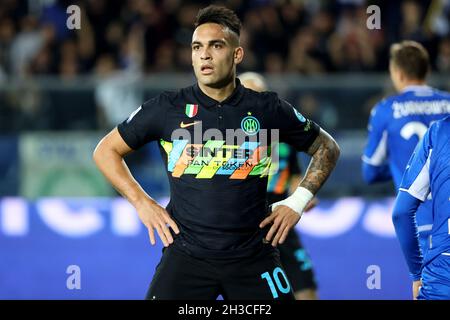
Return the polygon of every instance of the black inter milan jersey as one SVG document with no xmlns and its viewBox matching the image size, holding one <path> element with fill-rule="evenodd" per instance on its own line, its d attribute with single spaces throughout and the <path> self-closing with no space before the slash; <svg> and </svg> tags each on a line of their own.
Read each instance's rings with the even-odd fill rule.
<svg viewBox="0 0 450 320">
<path fill-rule="evenodd" d="M 146 102 L 126 120 L 118 126 L 118 130 L 123 139 L 134 150 L 151 141 L 158 141 L 161 153 L 165 161 L 170 184 L 170 201 L 166 209 L 180 228 L 180 234 L 176 236 L 174 244 L 191 254 L 200 257 L 236 257 L 250 255 L 256 247 L 262 245 L 262 239 L 268 230 L 260 230 L 259 225 L 269 212 L 266 202 L 267 178 L 271 169 L 271 163 L 275 155 L 270 150 L 277 140 L 291 144 L 297 151 L 306 151 L 315 139 L 320 129 L 318 125 L 302 116 L 296 109 L 272 92 L 260 93 L 244 88 L 237 79 L 236 88 L 226 100 L 219 102 L 209 97 L 201 91 L 197 84 L 174 92 L 165 92 Z"/>
</svg>

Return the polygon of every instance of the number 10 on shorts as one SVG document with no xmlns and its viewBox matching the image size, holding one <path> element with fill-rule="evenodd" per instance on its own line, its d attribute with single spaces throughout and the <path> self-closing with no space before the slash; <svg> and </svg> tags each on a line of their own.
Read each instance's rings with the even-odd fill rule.
<svg viewBox="0 0 450 320">
<path fill-rule="evenodd" d="M 274 299 L 278 298 L 278 294 L 277 290 L 284 294 L 290 292 L 291 288 L 288 280 L 283 270 L 279 267 L 276 267 L 273 272 L 272 275 L 268 272 L 261 274 L 261 278 L 266 280 L 268 284 Z M 283 277 L 285 285 L 284 286 L 280 280 L 280 273 L 282 277 Z"/>
</svg>

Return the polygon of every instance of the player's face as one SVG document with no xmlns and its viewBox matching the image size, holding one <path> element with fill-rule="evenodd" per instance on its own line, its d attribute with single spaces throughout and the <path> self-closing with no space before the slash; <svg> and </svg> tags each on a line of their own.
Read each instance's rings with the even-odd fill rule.
<svg viewBox="0 0 450 320">
<path fill-rule="evenodd" d="M 221 25 L 213 23 L 208 23 L 198 26 L 193 35 L 192 43 L 191 47 L 192 51 L 192 63 L 197 80 L 202 84 L 209 87 L 218 88 L 224 87 L 234 79 L 236 70 L 236 65 L 242 61 L 243 53 L 242 48 L 236 45 L 237 39 L 233 39 L 233 35 L 224 29 Z"/>
</svg>

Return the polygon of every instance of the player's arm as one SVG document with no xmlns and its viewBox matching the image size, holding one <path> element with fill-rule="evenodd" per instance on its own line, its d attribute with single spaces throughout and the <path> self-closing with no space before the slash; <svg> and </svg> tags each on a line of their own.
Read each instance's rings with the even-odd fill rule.
<svg viewBox="0 0 450 320">
<path fill-rule="evenodd" d="M 93 156 L 95 162 L 97 166 L 103 174 L 116 189 L 123 196 L 135 207 L 140 218 L 143 223 L 148 229 L 150 240 L 152 245 L 156 244 L 154 230 L 156 230 L 165 247 L 174 242 L 173 238 L 167 224 L 177 233 L 179 233 L 177 225 L 171 218 L 165 209 L 161 207 L 158 203 L 147 194 L 133 177 L 129 169 L 124 160 L 124 156 L 133 150 L 124 142 L 116 127 L 100 141 L 95 150 Z"/>
<path fill-rule="evenodd" d="M 320 133 L 308 150 L 307 153 L 312 157 L 309 165 L 304 177 L 299 186 L 308 190 L 313 194 L 316 194 L 332 172 L 336 164 L 340 154 L 340 150 L 338 145 L 334 139 L 324 130 L 320 128 Z"/>
<path fill-rule="evenodd" d="M 156 140 L 162 135 L 164 126 L 165 110 L 163 107 L 164 103 L 164 96 L 159 96 L 148 101 L 131 114 L 129 118 L 120 124 L 101 140 L 94 151 L 93 158 L 99 169 L 110 182 L 136 209 L 140 219 L 148 229 L 150 240 L 152 244 L 156 244 L 154 232 L 156 230 L 164 245 L 167 246 L 173 242 L 173 237 L 168 227 L 171 227 L 174 232 L 179 234 L 179 229 L 166 210 L 147 194 L 133 177 L 123 158 L 133 150 L 136 150 L 148 142 Z"/>
<path fill-rule="evenodd" d="M 417 146 L 411 158 L 404 174 L 399 192 L 397 196 L 393 211 L 393 224 L 409 269 L 411 278 L 413 282 L 413 297 L 416 298 L 418 287 L 418 282 L 421 276 L 421 267 L 423 259 L 420 249 L 419 238 L 416 220 L 416 212 L 421 202 L 425 201 L 430 191 L 429 168 L 429 158 L 432 148 L 431 149 L 430 131 L 428 131 Z"/>
<path fill-rule="evenodd" d="M 333 138 L 321 128 L 319 133 L 312 144 L 308 149 L 308 153 L 312 158 L 305 174 L 302 180 L 294 193 L 284 200 L 272 204 L 273 213 L 265 219 L 260 225 L 262 228 L 271 223 L 273 223 L 269 231 L 266 236 L 266 241 L 271 241 L 273 246 L 275 246 L 284 242 L 289 232 L 299 221 L 304 210 L 317 192 L 325 182 L 337 163 L 340 152 L 339 146 Z"/>
<path fill-rule="evenodd" d="M 420 270 L 422 262 L 422 257 L 420 249 L 417 225 L 415 217 L 416 211 L 420 204 L 420 200 L 414 197 L 407 192 L 401 190 L 397 195 L 393 211 L 392 219 L 397 237 L 399 240 L 401 247 L 409 268 L 411 280 L 415 281 L 420 280 Z"/>
<path fill-rule="evenodd" d="M 297 189 L 299 185 L 302 180 L 302 176 L 300 175 L 293 175 L 291 178 L 291 183 L 289 187 L 289 194 L 290 194 L 294 193 Z M 302 211 L 307 212 L 316 207 L 319 202 L 318 198 L 317 197 L 313 197 L 308 203 L 304 209 L 305 210 Z"/>
<path fill-rule="evenodd" d="M 413 299 L 417 299 L 418 291 L 421 285 L 421 267 L 423 259 L 420 248 L 419 241 L 419 236 L 415 217 L 416 211 L 422 201 L 401 190 L 397 196 L 392 217 L 397 237 L 398 238 L 410 272 L 410 277 L 413 283 L 412 286 L 412 291 Z"/>
<path fill-rule="evenodd" d="M 422 281 L 421 279 L 419 280 L 413 281 L 412 289 L 413 295 L 413 299 L 416 300 L 417 300 L 418 294 L 419 294 L 419 290 L 422 285 Z"/>
<path fill-rule="evenodd" d="M 392 180 L 392 177 L 389 166 L 387 164 L 377 165 L 379 166 L 372 165 L 368 163 L 363 160 L 362 167 L 362 174 L 364 181 L 368 184 L 372 184 L 376 183 L 389 181 Z"/>
<path fill-rule="evenodd" d="M 383 103 L 379 103 L 373 110 L 370 117 L 368 128 L 368 140 L 362 158 L 362 176 L 365 182 L 369 184 L 380 182 L 388 181 L 392 179 L 391 173 L 387 161 L 387 123 L 388 119 L 387 116 L 388 111 L 385 107 Z"/>
<path fill-rule="evenodd" d="M 124 160 L 125 156 L 133 151 L 125 142 L 120 135 L 116 127 L 100 141 L 96 147 L 93 154 L 93 158 L 97 166 L 102 173 L 120 194 L 126 198 L 132 205 L 137 206 L 142 200 L 148 196 L 133 177 Z"/>
<path fill-rule="evenodd" d="M 310 120 L 306 119 L 302 114 L 286 101 L 276 98 L 275 106 L 276 104 L 275 112 L 272 116 L 276 124 L 276 128 L 280 128 L 280 141 L 288 143 L 298 151 L 307 151 L 312 157 L 309 166 L 300 184 L 294 192 L 287 198 L 271 205 L 272 213 L 259 224 L 262 229 L 267 225 L 272 224 L 265 238 L 275 246 L 284 242 L 289 232 L 299 221 L 303 212 L 308 204 L 326 180 L 335 166 L 340 153 L 339 147 L 333 138 L 316 124 Z"/>
<path fill-rule="evenodd" d="M 296 150 L 292 150 L 288 160 L 289 160 L 289 166 L 291 175 L 290 179 L 289 194 L 291 194 L 295 192 L 295 191 L 298 187 L 302 179 L 301 170 Z M 313 208 L 318 204 L 318 200 L 316 196 L 314 198 L 310 200 L 306 207 L 305 206 L 304 212 L 307 212 Z"/>
</svg>

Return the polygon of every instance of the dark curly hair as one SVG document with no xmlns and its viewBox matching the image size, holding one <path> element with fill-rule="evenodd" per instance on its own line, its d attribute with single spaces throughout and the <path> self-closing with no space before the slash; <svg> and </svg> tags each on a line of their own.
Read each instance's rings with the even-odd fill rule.
<svg viewBox="0 0 450 320">
<path fill-rule="evenodd" d="M 228 28 L 239 36 L 240 36 L 241 22 L 235 12 L 227 8 L 220 6 L 215 5 L 211 5 L 204 8 L 199 11 L 196 17 L 194 25 L 196 29 L 200 25 L 207 23 L 215 23 L 223 26 Z"/>
</svg>

